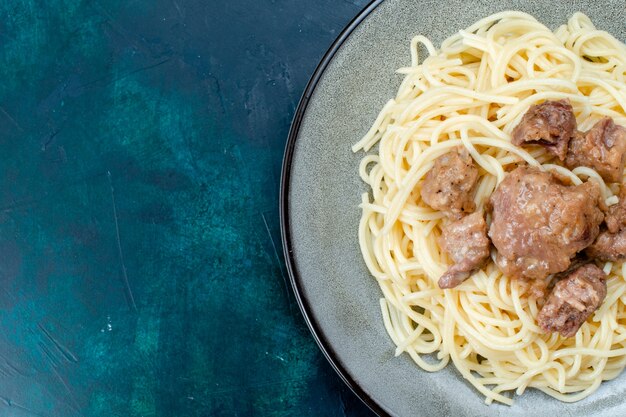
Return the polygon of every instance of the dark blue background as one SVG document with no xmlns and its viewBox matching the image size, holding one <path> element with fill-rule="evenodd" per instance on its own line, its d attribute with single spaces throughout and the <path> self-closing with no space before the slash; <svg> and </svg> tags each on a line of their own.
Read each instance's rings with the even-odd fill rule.
<svg viewBox="0 0 626 417">
<path fill-rule="evenodd" d="M 0 416 L 307 416 L 366 416 L 369 412 L 338 378 L 318 350 L 295 304 L 282 259 L 278 213 L 280 168 L 289 126 L 301 93 L 320 58 L 345 25 L 365 6 L 366 0 L 25 0 L 0 2 Z"/>
</svg>

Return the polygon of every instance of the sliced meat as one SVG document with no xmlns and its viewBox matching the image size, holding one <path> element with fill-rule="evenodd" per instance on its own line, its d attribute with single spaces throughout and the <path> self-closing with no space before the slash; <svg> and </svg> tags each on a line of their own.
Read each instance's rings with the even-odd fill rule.
<svg viewBox="0 0 626 417">
<path fill-rule="evenodd" d="M 476 212 L 452 223 L 445 227 L 440 238 L 438 243 L 443 250 L 448 253 L 455 263 L 440 277 L 438 284 L 440 288 L 453 288 L 460 284 L 469 277 L 472 271 L 481 267 L 488 258 L 490 253 L 490 243 L 487 233 L 487 225 L 484 219 L 482 212 Z"/>
<path fill-rule="evenodd" d="M 521 121 L 515 128 L 512 133 L 512 143 L 519 146 L 523 144 L 538 144 L 543 146 L 551 153 L 555 155 L 562 161 L 565 159 L 568 148 L 568 144 L 574 135 L 577 126 L 572 106 L 568 100 L 560 100 L 558 101 L 546 101 L 539 105 L 534 105 L 526 112 Z"/>
<path fill-rule="evenodd" d="M 538 324 L 545 333 L 558 332 L 564 337 L 573 337 L 580 327 L 601 304 L 606 296 L 607 290 L 604 272 L 594 264 L 586 264 L 556 283 L 546 302 L 537 316 Z"/>
<path fill-rule="evenodd" d="M 478 180 L 478 170 L 474 165 L 473 161 L 467 150 L 463 147 L 447 153 L 436 159 L 433 167 L 427 174 L 421 189 L 421 195 L 424 202 L 434 209 L 442 211 L 448 216 L 454 219 L 458 219 L 467 213 L 475 211 L 475 204 L 472 199 L 474 190 Z"/>
<path fill-rule="evenodd" d="M 608 208 L 608 211 L 605 217 L 605 222 L 610 233 L 616 233 L 622 229 L 626 228 L 626 185 L 623 183 L 620 189 L 619 199 L 618 203 L 613 205 Z"/>
<path fill-rule="evenodd" d="M 589 257 L 604 261 L 612 261 L 612 262 L 626 259 L 626 228 L 616 233 L 612 233 L 607 230 L 601 232 L 593 244 L 586 249 L 585 252 Z"/>
<path fill-rule="evenodd" d="M 571 169 L 581 166 L 589 167 L 597 171 L 604 180 L 608 182 L 617 182 L 622 181 L 624 165 L 626 161 L 626 128 L 615 124 L 611 118 L 606 117 L 595 124 L 590 130 L 585 133 L 578 132 L 570 142 L 569 149 L 565 161 L 565 165 Z"/>
<path fill-rule="evenodd" d="M 505 177 L 491 196 L 492 218 L 489 235 L 498 252 L 496 259 L 497 264 L 504 273 L 512 277 L 530 280 L 544 280 L 548 275 L 566 270 L 570 264 L 571 258 L 579 251 L 591 244 L 599 233 L 599 226 L 604 216 L 599 207 L 601 203 L 600 186 L 592 180 L 577 186 L 567 186 L 557 181 L 552 174 L 533 167 L 522 166 L 517 168 Z"/>
</svg>

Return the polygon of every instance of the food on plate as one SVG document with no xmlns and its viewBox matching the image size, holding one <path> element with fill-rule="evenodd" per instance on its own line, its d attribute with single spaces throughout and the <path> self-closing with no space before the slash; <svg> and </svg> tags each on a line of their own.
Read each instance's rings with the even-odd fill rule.
<svg viewBox="0 0 626 417">
<path fill-rule="evenodd" d="M 359 243 L 365 263 L 382 290 L 380 302 L 383 323 L 396 348 L 396 355 L 408 354 L 419 367 L 434 373 L 450 363 L 490 402 L 513 403 L 513 397 L 533 387 L 561 401 L 574 402 L 591 395 L 602 382 L 617 377 L 626 365 L 626 196 L 624 170 L 626 147 L 626 46 L 606 32 L 597 29 L 585 14 L 577 13 L 553 32 L 533 17 L 522 12 L 508 11 L 489 16 L 444 40 L 439 49 L 421 35 L 411 41 L 411 65 L 397 70 L 404 78 L 395 97 L 385 104 L 370 129 L 352 150 L 366 152 L 358 170 L 369 191 L 362 195 Z"/>
<path fill-rule="evenodd" d="M 569 147 L 565 161 L 565 165 L 571 169 L 578 167 L 588 167 L 593 169 L 607 182 L 617 182 L 621 180 L 623 175 L 624 165 L 626 158 L 626 128 L 615 124 L 612 118 L 605 117 L 599 121 L 588 131 L 584 133 L 578 132 L 571 141 Z"/>
<path fill-rule="evenodd" d="M 610 206 L 605 216 L 605 221 L 608 231 L 612 233 L 616 233 L 622 229 L 626 228 L 626 186 L 621 185 L 619 195 L 618 202 Z"/>
<path fill-rule="evenodd" d="M 531 106 L 529 110 L 525 113 L 521 121 L 514 129 L 511 136 L 511 142 L 518 146 L 526 143 L 542 145 L 551 153 L 563 161 L 567 155 L 568 145 L 575 133 L 576 129 L 576 121 L 572 107 L 568 100 L 564 100 L 552 101 L 548 100 L 540 104 Z"/>
<path fill-rule="evenodd" d="M 482 212 L 477 212 L 464 217 L 445 226 L 438 241 L 441 248 L 444 252 L 448 253 L 455 263 L 440 277 L 438 284 L 440 288 L 451 288 L 455 287 L 469 277 L 471 272 L 482 266 L 489 257 L 491 244 L 487 235 L 487 226 Z"/>
<path fill-rule="evenodd" d="M 451 218 L 458 219 L 465 214 L 473 212 L 475 207 L 472 197 L 478 178 L 478 170 L 474 165 L 473 161 L 466 148 L 462 147 L 441 156 L 434 161 L 434 166 L 428 173 L 421 188 L 421 196 L 423 201 L 435 210 L 440 210 Z"/>
<path fill-rule="evenodd" d="M 573 337 L 580 327 L 589 317 L 593 312 L 597 310 L 606 296 L 607 291 L 604 272 L 594 264 L 587 264 L 578 268 L 557 282 L 539 313 L 537 317 L 538 324 L 544 332 L 558 332 L 565 337 Z"/>
<path fill-rule="evenodd" d="M 596 182 L 588 181 L 578 185 L 564 185 L 558 181 L 552 173 L 523 165 L 511 171 L 498 186 L 490 198 L 492 208 L 492 219 L 489 231 L 489 236 L 497 250 L 496 263 L 502 272 L 511 277 L 543 281 L 551 274 L 564 271 L 568 268 L 573 257 L 592 243 L 599 234 L 599 228 L 604 216 L 600 208 L 602 204 L 600 187 Z"/>
<path fill-rule="evenodd" d="M 598 236 L 594 243 L 585 250 L 585 253 L 592 258 L 602 261 L 607 261 L 614 262 L 626 259 L 626 230 L 623 229 L 615 233 L 612 233 L 607 230 L 602 231 Z"/>
</svg>

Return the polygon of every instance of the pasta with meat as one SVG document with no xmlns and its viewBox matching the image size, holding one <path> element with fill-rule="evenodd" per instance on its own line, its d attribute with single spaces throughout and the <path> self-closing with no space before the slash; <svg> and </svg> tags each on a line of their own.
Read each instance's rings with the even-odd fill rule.
<svg viewBox="0 0 626 417">
<path fill-rule="evenodd" d="M 382 318 L 398 354 L 407 354 L 425 371 L 436 372 L 451 363 L 490 402 L 512 403 L 512 394 L 522 395 L 527 388 L 536 388 L 562 401 L 577 401 L 592 394 L 603 381 L 615 378 L 626 367 L 626 232 L 619 217 L 611 221 L 611 212 L 618 213 L 624 199 L 619 196 L 626 146 L 620 126 L 626 126 L 626 46 L 609 34 L 596 28 L 587 16 L 578 12 L 553 32 L 527 13 L 508 11 L 489 16 L 445 40 L 439 49 L 421 35 L 411 41 L 412 65 L 398 70 L 404 77 L 395 98 L 388 101 L 365 136 L 352 149 L 366 152 L 358 172 L 371 191 L 362 195 L 359 243 L 368 269 L 380 285 Z M 489 245 L 497 231 L 488 230 L 500 205 L 506 209 L 510 202 L 491 198 L 516 167 L 544 182 L 554 197 L 580 198 L 580 205 L 562 204 L 563 210 L 578 212 L 587 224 L 576 239 L 554 241 L 553 248 L 568 248 L 562 259 L 536 274 L 546 278 L 538 292 L 529 277 L 539 261 L 513 247 L 508 258 Z M 609 255 L 602 241 L 622 238 L 623 252 Z M 565 313 L 580 318 L 580 328 L 558 323 Z M 598 256 L 581 268 L 576 263 L 585 253 Z M 503 267 L 503 261 L 513 262 L 531 259 L 519 267 Z M 432 186 L 427 177 L 446 179 L 442 187 Z M 581 299 L 565 304 L 559 301 L 563 294 Z M 552 113 L 538 106 L 546 102 L 554 103 Z M 468 246 L 456 251 L 453 238 Z M 420 44 L 429 54 L 420 61 Z M 530 217 L 521 212 L 511 220 Z M 557 282 L 557 271 L 568 275 Z M 592 156 L 596 149 L 608 158 Z M 533 119 L 536 125 L 521 123 Z"/>
</svg>

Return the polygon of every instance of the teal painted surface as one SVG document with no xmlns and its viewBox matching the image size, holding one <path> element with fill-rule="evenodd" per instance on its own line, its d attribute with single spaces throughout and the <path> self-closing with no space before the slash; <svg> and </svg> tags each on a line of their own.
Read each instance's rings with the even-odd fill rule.
<svg viewBox="0 0 626 417">
<path fill-rule="evenodd" d="M 357 416 L 370 414 L 339 380 L 319 352 L 302 319 L 289 288 L 280 245 L 278 193 L 282 154 L 291 118 L 304 85 L 321 56 L 346 23 L 365 5 L 365 1 L 313 0 L 163 0 L 147 1 L 15 0 L 0 3 L 0 353 L 0 416 L 301 416 Z"/>
</svg>

